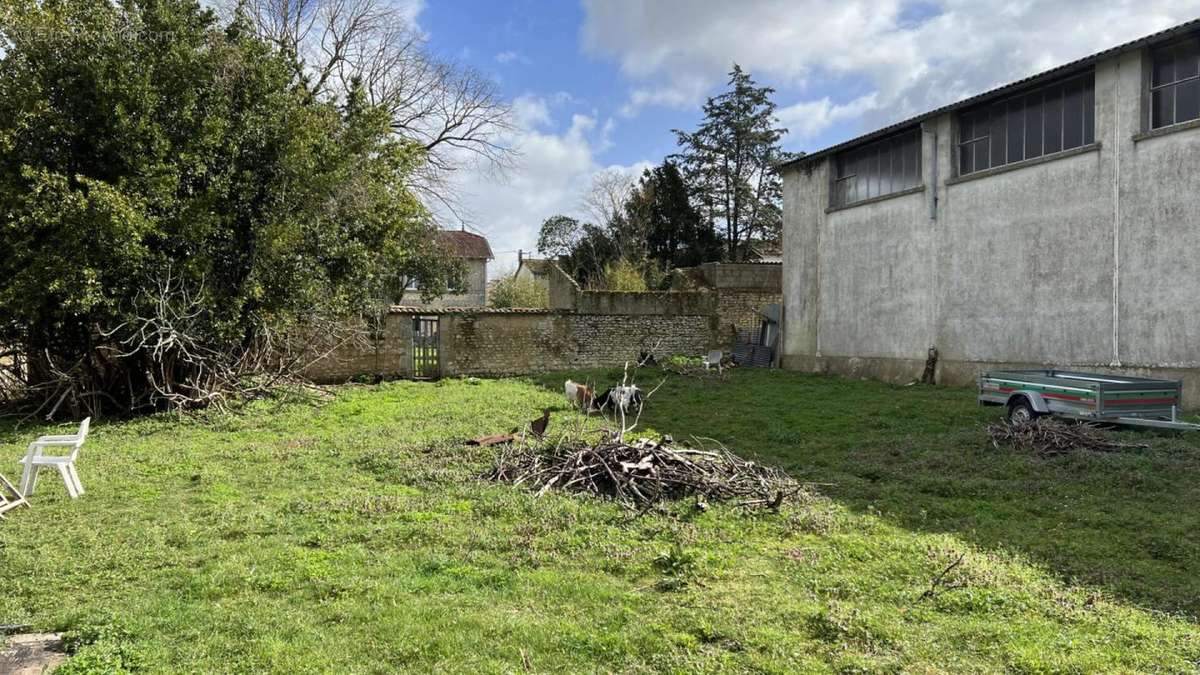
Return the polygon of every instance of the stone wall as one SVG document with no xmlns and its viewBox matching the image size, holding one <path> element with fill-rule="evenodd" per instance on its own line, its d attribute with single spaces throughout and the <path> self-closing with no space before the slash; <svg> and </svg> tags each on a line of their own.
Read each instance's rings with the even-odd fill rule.
<svg viewBox="0 0 1200 675">
<path fill-rule="evenodd" d="M 716 311 L 717 303 L 715 294 L 703 290 L 695 291 L 625 292 L 611 291 L 583 291 L 578 296 L 576 304 L 576 312 L 582 314 L 671 316 L 690 315 L 710 315 Z"/>
<path fill-rule="evenodd" d="M 583 368 L 620 366 L 644 353 L 702 355 L 714 348 L 731 346 L 734 326 L 752 328 L 759 324 L 757 311 L 762 305 L 779 301 L 778 265 L 734 265 L 705 271 L 725 286 L 710 285 L 699 290 L 637 293 L 583 290 L 557 267 L 551 266 L 548 282 L 552 308 L 545 310 L 470 308 L 397 307 L 385 318 L 384 325 L 369 346 L 350 345 L 313 366 L 308 375 L 321 382 L 340 382 L 363 376 L 411 377 L 411 349 L 414 317 L 438 316 L 442 376 L 498 376 Z M 776 288 L 770 288 L 773 274 Z"/>
<path fill-rule="evenodd" d="M 782 303 L 782 265 L 759 263 L 707 263 L 696 268 L 716 299 L 716 309 L 720 331 L 722 346 L 730 346 L 737 330 L 754 330 L 762 324 L 760 312 L 766 305 Z"/>
<path fill-rule="evenodd" d="M 347 343 L 332 354 L 313 364 L 306 371 L 307 376 L 319 383 L 340 383 L 359 377 L 369 377 L 379 375 L 390 377 L 408 377 L 411 373 L 412 315 L 389 314 L 378 331 L 361 343 Z"/>
<path fill-rule="evenodd" d="M 719 324 L 723 332 L 731 327 L 743 330 L 757 329 L 761 324 L 762 318 L 760 312 L 766 305 L 781 303 L 781 295 L 778 291 L 770 292 L 747 290 L 728 290 L 717 293 L 718 301 L 716 310 L 719 318 Z"/>
<path fill-rule="evenodd" d="M 652 350 L 660 354 L 702 355 L 714 346 L 717 333 L 716 315 L 672 315 L 578 314 L 560 311 L 519 311 L 456 309 L 432 310 L 439 319 L 441 372 L 443 376 L 503 376 L 579 368 L 620 366 L 639 357 L 642 352 Z M 367 349 L 349 346 L 315 365 L 308 373 L 314 380 L 326 383 L 342 382 L 361 376 L 410 377 L 412 328 L 414 313 L 390 313 L 384 329 Z"/>
<path fill-rule="evenodd" d="M 445 375 L 499 376 L 582 368 L 618 366 L 637 359 L 642 352 L 653 350 L 661 354 L 704 354 L 713 343 L 715 324 L 712 316 L 690 315 L 671 316 L 578 314 L 551 312 L 539 314 L 468 313 L 442 314 L 442 362 Z"/>
</svg>

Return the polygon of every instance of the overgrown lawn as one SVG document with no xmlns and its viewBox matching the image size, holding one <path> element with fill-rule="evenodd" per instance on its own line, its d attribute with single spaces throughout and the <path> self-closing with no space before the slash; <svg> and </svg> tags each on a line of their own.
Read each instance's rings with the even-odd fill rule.
<svg viewBox="0 0 1200 675">
<path fill-rule="evenodd" d="M 0 529 L 0 622 L 73 632 L 79 648 L 67 672 L 109 672 L 119 666 L 162 672 L 453 672 L 904 671 L 908 672 L 1195 671 L 1200 665 L 1200 536 L 1200 439 L 1152 436 L 1150 451 L 1040 459 L 990 447 L 981 425 L 998 413 L 976 407 L 971 390 L 887 385 L 768 371 L 739 371 L 725 384 L 672 377 L 648 403 L 644 431 L 713 437 L 744 455 L 783 465 L 826 495 L 771 515 L 717 505 L 701 514 L 685 502 L 636 518 L 612 502 L 552 492 L 538 499 L 520 488 L 481 481 L 492 452 L 462 446 L 463 438 L 506 430 L 548 406 L 562 408 L 561 376 L 482 382 L 400 383 L 344 388 L 325 406 L 264 404 L 236 417 L 161 418 L 97 425 L 78 462 L 87 495 L 72 503 L 53 473 L 44 474 L 32 509 L 13 512 Z M 16 480 L 25 443 L 44 428 L 0 428 L 1 470 Z M 556 411 L 551 431 L 581 423 L 576 413 Z M 569 374 L 607 384 L 620 377 L 615 371 Z M 934 585 L 932 580 L 961 556 L 963 562 Z"/>
</svg>

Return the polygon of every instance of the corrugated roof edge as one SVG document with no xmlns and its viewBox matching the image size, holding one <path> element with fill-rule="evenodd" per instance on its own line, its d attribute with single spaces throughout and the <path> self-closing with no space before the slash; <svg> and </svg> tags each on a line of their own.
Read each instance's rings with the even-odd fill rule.
<svg viewBox="0 0 1200 675">
<path fill-rule="evenodd" d="M 835 153 L 888 135 L 894 132 L 920 123 L 934 117 L 978 103 L 990 98 L 1004 95 L 1014 90 L 1058 77 L 1094 65 L 1097 61 L 1134 50 L 1169 41 L 1200 27 L 1200 17 L 1153 34 L 1140 38 L 1001 86 L 907 119 L 815 152 L 777 164 L 776 170 L 781 171 L 808 163 Z"/>
</svg>

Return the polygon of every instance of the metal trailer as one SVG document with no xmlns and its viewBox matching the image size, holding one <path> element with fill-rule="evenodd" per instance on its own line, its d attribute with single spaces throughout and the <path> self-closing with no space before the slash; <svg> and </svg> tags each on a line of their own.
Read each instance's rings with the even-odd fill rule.
<svg viewBox="0 0 1200 675">
<path fill-rule="evenodd" d="M 1178 421 L 1182 392 L 1180 381 L 1044 369 L 1034 370 L 1010 370 L 985 372 L 980 376 L 978 402 L 982 405 L 1002 405 L 1007 407 L 1009 422 L 1021 424 L 1043 415 L 1079 420 L 1185 431 L 1200 430 L 1200 425 Z"/>
</svg>

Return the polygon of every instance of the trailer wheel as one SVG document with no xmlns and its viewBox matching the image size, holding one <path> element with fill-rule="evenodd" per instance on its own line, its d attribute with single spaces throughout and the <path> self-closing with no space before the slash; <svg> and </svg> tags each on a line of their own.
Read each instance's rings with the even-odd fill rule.
<svg viewBox="0 0 1200 675">
<path fill-rule="evenodd" d="M 1008 406 L 1007 419 L 1010 425 L 1020 427 L 1032 422 L 1041 415 L 1033 407 L 1026 397 L 1020 397 L 1010 402 Z"/>
</svg>

